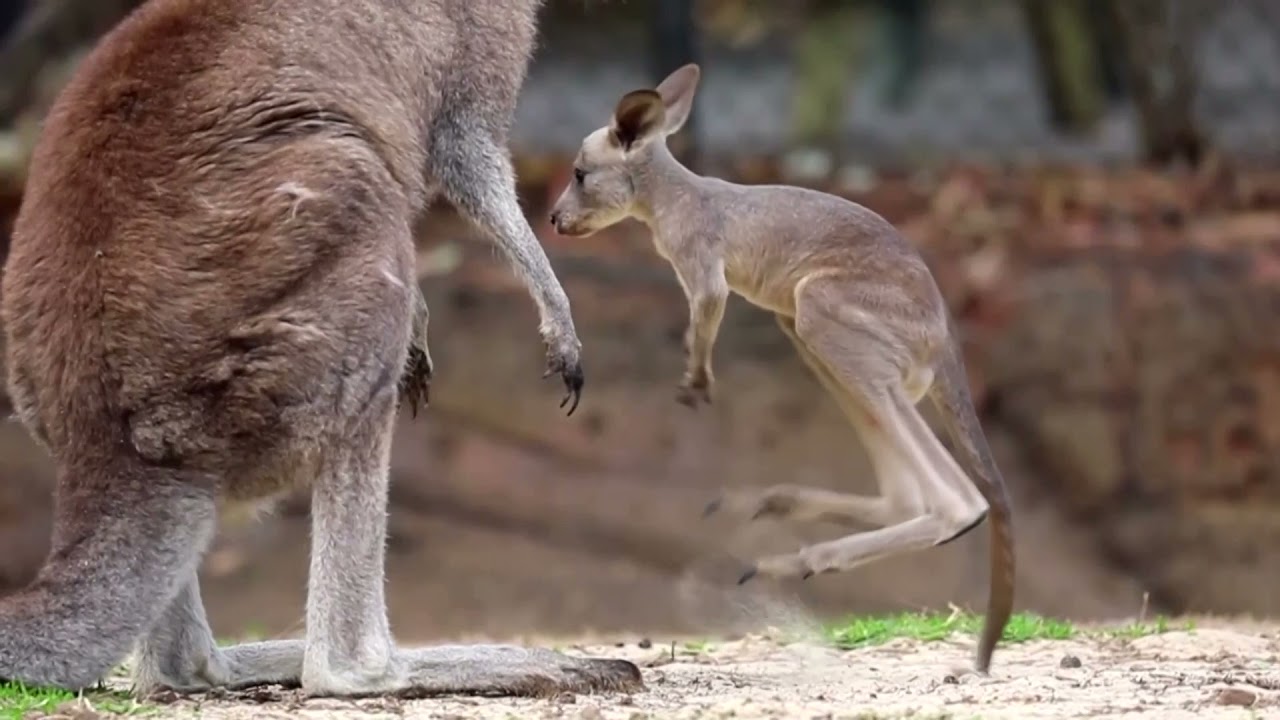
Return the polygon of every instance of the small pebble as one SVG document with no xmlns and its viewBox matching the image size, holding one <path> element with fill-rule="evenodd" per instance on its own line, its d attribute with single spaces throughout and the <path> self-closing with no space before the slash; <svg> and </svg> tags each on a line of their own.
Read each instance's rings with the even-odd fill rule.
<svg viewBox="0 0 1280 720">
<path fill-rule="evenodd" d="M 162 704 L 166 705 L 175 703 L 182 699 L 178 693 L 170 689 L 162 689 L 153 692 L 146 696 L 146 700 L 151 703 L 158 704 Z"/>
<path fill-rule="evenodd" d="M 641 639 L 638 644 L 639 648 L 644 649 L 648 649 L 652 647 L 652 641 L 647 637 Z"/>
<path fill-rule="evenodd" d="M 67 720 L 100 720 L 103 716 L 80 701 L 72 701 L 64 703 L 55 710 L 55 717 L 64 718 Z"/>
<path fill-rule="evenodd" d="M 1068 654 L 1062 657 L 1060 661 L 1060 667 L 1066 669 L 1073 669 L 1082 667 L 1082 661 L 1076 656 Z"/>
<path fill-rule="evenodd" d="M 577 698 L 576 695 L 570 692 L 564 692 L 555 697 L 555 702 L 562 704 L 573 704 L 577 702 Z"/>
<path fill-rule="evenodd" d="M 1227 687 L 1218 691 L 1213 701 L 1220 705 L 1248 707 L 1253 706 L 1257 699 L 1257 695 L 1250 691 L 1241 688 Z"/>
</svg>

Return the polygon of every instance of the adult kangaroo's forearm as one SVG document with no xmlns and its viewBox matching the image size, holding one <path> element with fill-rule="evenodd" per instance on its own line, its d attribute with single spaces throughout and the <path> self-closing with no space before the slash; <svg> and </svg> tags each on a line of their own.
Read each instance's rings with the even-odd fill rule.
<svg viewBox="0 0 1280 720">
<path fill-rule="evenodd" d="M 520 207 L 515 189 L 515 174 L 507 152 L 493 144 L 460 137 L 460 130 L 436 142 L 433 148 L 445 194 L 456 207 L 491 237 L 526 287 L 537 305 L 544 325 L 557 317 L 571 322 L 569 301 L 546 255 Z"/>
<path fill-rule="evenodd" d="M 560 374 L 568 391 L 560 407 L 573 401 L 568 410 L 569 415 L 576 409 L 584 382 L 580 359 L 581 344 L 577 336 L 568 299 L 548 259 L 520 207 L 516 192 L 514 171 L 508 152 L 490 137 L 469 127 L 463 119 L 476 111 L 465 108 L 436 128 L 429 161 L 446 197 L 465 215 L 491 236 L 528 290 L 539 310 L 541 336 L 547 347 L 547 374 Z"/>
</svg>

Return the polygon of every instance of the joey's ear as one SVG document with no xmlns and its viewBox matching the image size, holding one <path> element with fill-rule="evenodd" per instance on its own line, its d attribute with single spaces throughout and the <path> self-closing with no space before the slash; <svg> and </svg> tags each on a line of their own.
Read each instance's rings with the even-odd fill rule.
<svg viewBox="0 0 1280 720">
<path fill-rule="evenodd" d="M 666 114 L 662 97 L 654 90 L 644 89 L 630 92 L 623 96 L 616 106 L 611 126 L 613 136 L 623 150 L 628 150 L 659 132 L 663 127 Z"/>
<path fill-rule="evenodd" d="M 684 125 L 690 113 L 700 77 L 700 68 L 696 63 L 689 63 L 675 70 L 657 86 L 657 91 L 662 98 L 666 111 L 666 118 L 663 130 L 665 134 L 675 133 Z"/>
</svg>

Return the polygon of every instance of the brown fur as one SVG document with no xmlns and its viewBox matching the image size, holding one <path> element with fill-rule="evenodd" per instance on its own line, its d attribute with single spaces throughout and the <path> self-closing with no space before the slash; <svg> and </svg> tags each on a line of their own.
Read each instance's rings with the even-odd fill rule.
<svg viewBox="0 0 1280 720">
<path fill-rule="evenodd" d="M 2 286 L 10 382 L 16 413 L 53 455 L 58 471 L 53 551 L 34 584 L 0 603 L 0 677 L 75 688 L 93 682 L 135 645 L 139 689 L 287 682 L 319 694 L 356 695 L 383 692 L 525 692 L 531 688 L 583 690 L 639 686 L 639 673 L 630 663 L 584 660 L 506 646 L 399 649 L 391 642 L 382 590 L 387 472 L 393 415 L 401 394 L 413 404 L 424 395 L 432 370 L 426 342 L 427 310 L 417 286 L 410 227 L 438 193 L 494 237 L 538 304 L 550 372 L 561 374 L 575 405 L 583 380 L 568 301 L 519 209 L 505 141 L 535 35 L 537 0 L 149 0 L 104 38 L 82 64 L 52 107 L 34 154 Z M 313 486 L 313 542 L 306 639 L 215 648 L 204 617 L 195 570 L 213 531 L 219 503 L 265 501 L 302 482 Z"/>
</svg>

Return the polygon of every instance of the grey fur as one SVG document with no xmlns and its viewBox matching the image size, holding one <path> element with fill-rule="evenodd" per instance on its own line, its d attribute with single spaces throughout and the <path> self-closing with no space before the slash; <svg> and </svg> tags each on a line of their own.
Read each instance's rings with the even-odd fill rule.
<svg viewBox="0 0 1280 720">
<path fill-rule="evenodd" d="M 730 290 L 773 314 L 798 353 L 841 407 L 868 450 L 883 495 L 868 497 L 781 485 L 762 490 L 731 493 L 710 505 L 709 513 L 723 509 L 747 517 L 823 518 L 878 528 L 757 561 L 741 581 L 760 575 L 807 578 L 819 573 L 848 570 L 871 561 L 950 542 L 992 516 L 991 584 L 987 620 L 974 661 L 975 671 L 987 673 L 993 649 L 1012 611 L 1014 561 L 1008 496 L 974 411 L 947 307 L 923 258 L 890 224 L 869 209 L 830 194 L 786 185 L 747 186 L 697 175 L 681 165 L 668 150 L 664 139 L 681 128 L 691 108 L 701 71 L 695 64 L 677 69 L 655 88 L 631 91 L 619 100 L 609 124 L 587 135 L 576 158 L 574 177 L 554 204 L 550 219 L 560 233 L 583 237 L 629 217 L 647 224 L 659 254 L 670 262 L 689 302 L 690 314 L 685 339 L 687 362 L 676 400 L 692 407 L 712 401 L 712 351 Z M 962 471 L 925 422 L 915 405 L 927 395 L 935 402 L 965 467 Z"/>
</svg>

